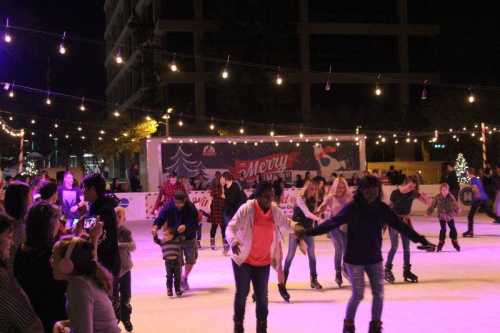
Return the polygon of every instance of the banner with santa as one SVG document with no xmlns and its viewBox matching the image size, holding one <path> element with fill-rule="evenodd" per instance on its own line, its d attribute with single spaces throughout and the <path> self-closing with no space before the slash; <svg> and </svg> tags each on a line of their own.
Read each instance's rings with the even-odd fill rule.
<svg viewBox="0 0 500 333">
<path fill-rule="evenodd" d="M 278 144 L 274 142 L 246 143 L 231 144 L 227 143 L 163 143 L 161 148 L 163 173 L 175 172 L 180 177 L 192 178 L 197 177 L 212 178 L 216 171 L 230 171 L 235 177 L 242 178 L 248 181 L 253 181 L 259 176 L 263 179 L 271 179 L 275 175 L 279 175 L 284 178 L 285 182 L 291 183 L 297 174 L 303 174 L 308 171 L 315 175 L 320 175 L 326 178 L 333 173 L 348 175 L 354 172 L 359 172 L 361 168 L 359 146 L 353 141 L 331 141 L 327 142 L 282 142 Z"/>
</svg>

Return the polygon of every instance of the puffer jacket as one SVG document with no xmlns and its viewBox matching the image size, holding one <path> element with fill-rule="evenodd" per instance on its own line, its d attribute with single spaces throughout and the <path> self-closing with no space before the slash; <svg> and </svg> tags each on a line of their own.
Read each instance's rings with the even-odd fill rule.
<svg viewBox="0 0 500 333">
<path fill-rule="evenodd" d="M 441 194 L 436 195 L 433 200 L 431 205 L 428 209 L 427 212 L 430 216 L 437 207 L 438 217 L 441 220 L 449 221 L 459 214 L 459 207 L 457 202 L 453 195 L 450 193 L 445 197 Z"/>
</svg>

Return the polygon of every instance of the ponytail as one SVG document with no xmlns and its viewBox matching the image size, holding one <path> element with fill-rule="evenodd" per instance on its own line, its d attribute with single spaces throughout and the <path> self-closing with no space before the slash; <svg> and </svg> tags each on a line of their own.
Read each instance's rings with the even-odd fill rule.
<svg viewBox="0 0 500 333">
<path fill-rule="evenodd" d="M 95 261 L 93 261 L 92 264 L 92 271 L 90 275 L 90 277 L 96 284 L 99 288 L 103 290 L 110 295 L 114 294 L 113 293 L 113 290 L 112 277 L 108 270 L 102 266 L 102 265 Z"/>
</svg>

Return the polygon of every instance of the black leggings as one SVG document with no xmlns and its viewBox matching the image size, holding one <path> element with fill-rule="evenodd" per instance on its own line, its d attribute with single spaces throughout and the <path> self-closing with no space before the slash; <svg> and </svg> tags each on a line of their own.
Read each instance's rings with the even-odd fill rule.
<svg viewBox="0 0 500 333">
<path fill-rule="evenodd" d="M 446 226 L 447 224 L 450 230 L 449 237 L 453 240 L 457 240 L 457 231 L 455 225 L 455 223 L 453 219 L 452 219 L 448 221 L 443 220 L 439 220 L 441 229 L 440 230 L 439 239 L 440 241 L 444 241 L 446 237 Z"/>
<path fill-rule="evenodd" d="M 218 224 L 214 224 L 216 223 L 212 224 L 210 231 L 210 238 L 213 239 L 215 238 L 218 226 L 219 228 L 220 226 L 221 232 L 222 240 L 224 244 L 226 243 L 225 236 L 225 225 L 224 223 Z"/>
</svg>

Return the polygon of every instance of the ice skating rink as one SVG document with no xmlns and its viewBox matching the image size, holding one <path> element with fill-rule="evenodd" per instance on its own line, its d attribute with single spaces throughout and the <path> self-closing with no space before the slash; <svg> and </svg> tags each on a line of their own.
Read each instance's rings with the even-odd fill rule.
<svg viewBox="0 0 500 333">
<path fill-rule="evenodd" d="M 470 239 L 458 238 L 463 252 L 456 253 L 448 239 L 442 253 L 427 253 L 419 250 L 412 244 L 412 269 L 420 281 L 417 285 L 402 282 L 402 252 L 397 253 L 393 271 L 397 280 L 395 285 L 386 285 L 383 318 L 385 333 L 450 333 L 467 332 L 500 333 L 500 225 L 494 225 L 485 217 L 477 216 L 476 238 Z M 132 230 L 137 246 L 134 259 L 132 296 L 134 332 L 143 333 L 170 332 L 208 333 L 215 332 L 232 332 L 232 307 L 234 287 L 232 270 L 229 257 L 223 257 L 220 250 L 213 251 L 208 248 L 208 225 L 204 225 L 203 248 L 189 281 L 192 289 L 180 298 L 169 298 L 166 293 L 164 276 L 165 272 L 160 248 L 152 242 L 149 222 L 128 222 L 128 227 Z M 348 284 L 339 289 L 334 283 L 333 248 L 327 237 L 317 238 L 316 247 L 319 280 L 325 289 L 318 291 L 309 288 L 309 275 L 306 257 L 298 252 L 291 268 L 288 286 L 292 302 L 288 304 L 281 300 L 276 285 L 276 274 L 272 271 L 270 279 L 268 331 L 272 333 L 311 332 L 340 332 L 347 300 L 351 296 Z M 415 229 L 437 244 L 439 225 L 435 218 L 415 217 L 414 222 Z M 356 320 L 357 332 L 367 332 L 370 318 L 371 293 L 367 286 L 364 300 L 359 308 Z M 255 307 L 248 298 L 245 326 L 247 332 L 255 332 Z M 460 235 L 466 228 L 465 217 L 460 217 L 456 223 Z M 384 256 L 389 246 L 387 238 L 384 242 Z M 217 242 L 220 249 L 220 237 L 218 233 Z M 286 256 L 287 244 L 284 248 Z"/>
</svg>

